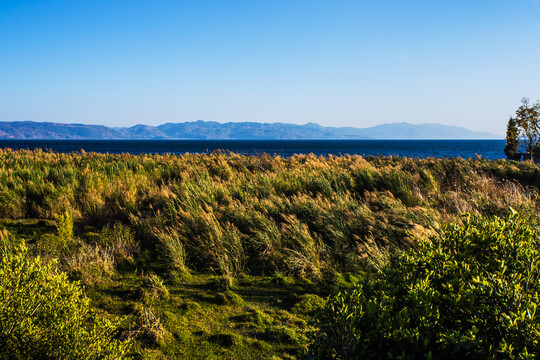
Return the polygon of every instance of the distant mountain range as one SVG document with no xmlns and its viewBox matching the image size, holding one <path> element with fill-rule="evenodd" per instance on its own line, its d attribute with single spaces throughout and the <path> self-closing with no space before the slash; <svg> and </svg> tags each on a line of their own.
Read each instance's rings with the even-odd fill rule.
<svg viewBox="0 0 540 360">
<path fill-rule="evenodd" d="M 254 140 L 284 140 L 307 139 L 502 139 L 504 136 L 483 132 L 476 132 L 460 127 L 437 124 L 424 124 L 416 125 L 405 122 L 379 125 L 367 128 L 341 127 L 326 127 L 313 123 L 302 125 L 279 123 L 260 123 L 254 122 L 222 123 L 200 120 L 195 122 L 173 123 L 167 123 L 159 126 L 137 125 L 130 127 L 111 128 L 101 125 L 71 124 L 43 122 L 22 121 L 10 122 L 0 122 L 0 139 L 92 139 L 101 140 L 124 139 L 151 140 L 171 139 Z"/>
</svg>

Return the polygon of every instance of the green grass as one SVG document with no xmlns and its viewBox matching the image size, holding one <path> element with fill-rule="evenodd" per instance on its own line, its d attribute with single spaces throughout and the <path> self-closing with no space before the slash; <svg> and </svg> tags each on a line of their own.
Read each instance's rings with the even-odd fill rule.
<svg viewBox="0 0 540 360">
<path fill-rule="evenodd" d="M 85 274 L 100 279 L 86 282 L 86 291 L 92 302 L 92 306 L 109 315 L 128 316 L 122 325 L 124 336 L 135 340 L 135 346 L 131 354 L 134 358 L 147 359 L 173 358 L 178 359 L 286 359 L 300 357 L 307 349 L 309 334 L 315 330 L 310 323 L 311 316 L 329 294 L 333 287 L 327 282 L 314 283 L 306 279 L 296 279 L 277 273 L 271 276 L 238 276 L 231 284 L 222 275 L 181 273 L 166 278 L 138 269 L 127 271 L 115 271 L 110 277 L 103 273 Z M 2 220 L 0 226 L 6 229 L 16 238 L 34 236 L 40 240 L 30 242 L 31 249 L 37 250 L 46 238 L 53 242 L 56 237 L 56 228 L 49 221 L 27 220 Z M 95 228 L 87 227 L 78 231 L 79 237 L 90 238 L 95 235 Z M 67 272 L 75 280 L 83 280 L 75 272 Z"/>
<path fill-rule="evenodd" d="M 310 321 L 324 299 L 337 288 L 349 288 L 364 272 L 375 272 L 385 266 L 393 255 L 415 246 L 418 238 L 438 234 L 442 224 L 459 221 L 461 212 L 488 215 L 506 215 L 512 208 L 533 219 L 537 217 L 540 169 L 532 164 L 500 161 L 449 159 L 365 158 L 359 156 L 327 157 L 304 155 L 287 158 L 216 153 L 208 155 L 142 155 L 58 154 L 50 152 L 0 150 L 0 241 L 9 232 L 16 241 L 26 241 L 32 255 L 40 255 L 45 261 L 58 258 L 58 267 L 73 280 L 81 282 L 95 307 L 107 315 L 124 315 L 128 317 L 123 326 L 123 336 L 135 339 L 134 357 L 143 358 L 213 359 L 299 358 L 308 346 L 310 332 L 315 331 Z"/>
<path fill-rule="evenodd" d="M 140 287 L 144 286 L 139 275 L 130 274 L 123 276 L 115 276 L 109 283 L 95 288 L 89 293 L 94 305 L 108 313 L 128 316 L 128 322 L 124 325 L 127 331 L 135 333 L 140 330 L 140 318 L 142 309 L 150 309 L 155 315 L 154 324 L 145 324 L 152 327 L 157 322 L 158 331 L 136 335 L 137 345 L 133 354 L 140 358 L 160 358 L 199 359 L 225 358 L 234 359 L 257 359 L 295 358 L 304 353 L 307 347 L 309 334 L 315 330 L 310 323 L 312 311 L 321 306 L 320 300 L 328 295 L 328 287 L 315 285 L 309 281 L 289 279 L 285 284 L 280 277 L 245 276 L 238 279 L 227 290 L 223 285 L 222 278 L 216 275 L 200 274 L 190 275 L 163 283 L 167 290 L 167 296 L 141 294 Z M 305 302 L 315 296 L 315 304 Z"/>
</svg>

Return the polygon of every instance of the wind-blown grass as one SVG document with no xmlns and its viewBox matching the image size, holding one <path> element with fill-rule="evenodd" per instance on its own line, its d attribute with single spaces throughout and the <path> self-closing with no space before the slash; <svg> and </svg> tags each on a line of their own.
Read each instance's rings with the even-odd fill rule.
<svg viewBox="0 0 540 360">
<path fill-rule="evenodd" d="M 189 343 L 189 349 L 201 349 L 193 337 L 206 339 L 211 353 L 219 347 L 245 351 L 244 358 L 265 356 L 289 341 L 282 354 L 299 354 L 306 343 L 301 331 L 309 331 L 303 314 L 293 314 L 295 321 L 289 318 L 294 305 L 303 295 L 326 296 L 335 285 L 348 286 L 356 273 L 381 269 L 393 253 L 415 246 L 417 239 L 438 233 L 442 224 L 460 221 L 459 214 L 506 215 L 512 208 L 527 216 L 536 217 L 540 171 L 534 164 L 499 161 L 448 159 L 367 158 L 359 156 L 330 156 L 298 155 L 287 158 L 276 156 L 246 156 L 225 153 L 173 155 L 118 155 L 87 153 L 60 154 L 40 151 L 15 151 L 3 149 L 0 155 L 0 227 L 27 241 L 31 252 L 46 259 L 57 258 L 59 268 L 86 286 L 97 307 L 109 312 L 133 316 L 132 328 L 125 333 L 141 337 L 140 349 L 147 357 L 153 351 L 158 354 Z M 189 316 L 186 332 L 182 332 L 174 306 L 196 307 L 202 303 L 204 311 L 194 310 L 198 317 L 225 316 L 215 306 L 221 306 L 241 317 L 253 309 L 292 321 L 286 331 L 276 323 L 259 325 L 256 332 L 211 322 L 215 328 L 194 336 L 201 324 Z M 292 283 L 294 297 L 275 304 L 268 297 L 271 292 L 256 294 L 258 285 L 248 279 L 269 279 L 266 290 Z M 163 280 L 170 296 L 140 296 L 141 278 L 155 276 Z M 73 232 L 69 241 L 55 229 L 67 215 L 73 220 Z M 191 303 L 185 305 L 179 294 L 189 294 Z"/>
</svg>

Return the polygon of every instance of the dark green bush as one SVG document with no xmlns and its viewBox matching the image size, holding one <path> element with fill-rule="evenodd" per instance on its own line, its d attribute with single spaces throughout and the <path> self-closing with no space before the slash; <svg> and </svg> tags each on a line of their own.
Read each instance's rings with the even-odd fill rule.
<svg viewBox="0 0 540 360">
<path fill-rule="evenodd" d="M 441 236 L 422 241 L 417 248 L 401 256 L 391 264 L 375 279 L 366 279 L 353 290 L 339 293 L 332 298 L 317 319 L 320 330 L 310 349 L 312 359 L 534 359 L 540 352 L 540 312 L 536 312 L 540 299 L 540 243 L 538 231 L 517 215 L 512 213 L 507 219 L 491 218 L 486 220 L 479 217 L 466 216 L 462 226 L 448 225 Z"/>
</svg>

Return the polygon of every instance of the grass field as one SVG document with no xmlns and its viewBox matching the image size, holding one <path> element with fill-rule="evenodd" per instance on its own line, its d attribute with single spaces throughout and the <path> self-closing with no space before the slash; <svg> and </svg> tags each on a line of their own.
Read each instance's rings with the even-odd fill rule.
<svg viewBox="0 0 540 360">
<path fill-rule="evenodd" d="M 534 164 L 516 162 L 454 159 L 429 159 L 295 156 L 287 158 L 216 153 L 208 155 L 103 155 L 91 153 L 56 154 L 51 152 L 1 150 L 0 155 L 0 229 L 3 242 L 26 242 L 32 254 L 45 260 L 58 259 L 58 269 L 83 285 L 95 308 L 103 315 L 125 317 L 117 337 L 133 339 L 132 355 L 136 358 L 235 359 L 285 359 L 302 357 L 314 333 L 313 316 L 335 289 L 351 287 L 364 274 L 375 274 L 395 254 L 414 246 L 418 238 L 438 234 L 443 223 L 460 222 L 460 214 L 467 212 L 485 215 L 506 215 L 511 208 L 536 222 L 540 171 Z"/>
</svg>

